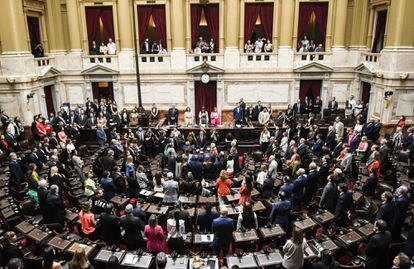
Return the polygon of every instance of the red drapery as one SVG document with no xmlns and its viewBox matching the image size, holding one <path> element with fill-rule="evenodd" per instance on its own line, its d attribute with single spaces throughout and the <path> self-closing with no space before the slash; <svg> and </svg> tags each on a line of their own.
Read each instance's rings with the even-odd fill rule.
<svg viewBox="0 0 414 269">
<path fill-rule="evenodd" d="M 217 82 L 215 81 L 210 81 L 210 82 L 206 84 L 201 82 L 202 81 L 196 81 L 195 84 L 195 111 L 194 115 L 198 123 L 198 114 L 202 107 L 204 106 L 209 114 L 210 116 L 210 112 L 217 106 Z"/>
<path fill-rule="evenodd" d="M 214 41 L 215 45 L 215 51 L 213 52 L 218 52 L 219 46 L 219 5 L 217 4 L 213 4 L 209 5 L 206 5 L 204 8 L 206 19 L 210 33 L 210 34 Z M 206 41 L 209 42 L 209 40 Z"/>
<path fill-rule="evenodd" d="M 153 6 L 152 13 L 156 28 L 157 31 L 161 41 L 164 48 L 167 48 L 166 31 L 166 24 L 165 11 L 165 7 L 162 5 L 155 5 L 157 6 Z"/>
<path fill-rule="evenodd" d="M 90 50 L 92 47 L 92 41 L 96 41 L 96 39 L 98 32 L 99 23 L 99 19 L 101 19 L 104 29 L 107 33 L 109 37 L 115 40 L 114 32 L 113 19 L 112 6 L 105 6 L 103 7 L 87 7 L 85 8 L 87 28 L 88 39 Z M 101 44 L 97 44 L 98 47 Z"/>
<path fill-rule="evenodd" d="M 200 21 L 202 10 L 202 6 L 198 4 L 192 4 L 191 7 L 191 29 L 192 47 L 194 48 L 198 40 L 199 29 L 200 25 Z"/>
<path fill-rule="evenodd" d="M 377 12 L 377 19 L 375 33 L 374 39 L 372 47 L 372 52 L 374 53 L 378 53 L 382 50 L 383 46 L 384 36 L 386 24 L 387 15 L 387 11 L 385 10 Z"/>
<path fill-rule="evenodd" d="M 301 80 L 300 83 L 300 88 L 299 99 L 303 101 L 305 99 L 306 95 L 310 100 L 315 99 L 316 99 L 317 96 L 320 96 L 320 93 L 322 84 L 322 80 Z"/>
<path fill-rule="evenodd" d="M 45 98 L 47 111 L 48 115 L 50 115 L 50 113 L 55 113 L 54 103 L 53 101 L 52 90 L 52 86 L 45 86 L 44 89 Z"/>
<path fill-rule="evenodd" d="M 300 41 L 303 37 L 309 23 L 310 18 L 312 13 L 314 12 L 316 17 L 316 23 L 319 27 L 321 35 L 323 38 L 321 42 L 324 48 L 325 46 L 325 41 L 327 25 L 328 7 L 328 3 L 300 3 L 299 13 L 298 30 L 298 40 Z"/>
<path fill-rule="evenodd" d="M 252 4 L 248 3 L 249 4 L 245 4 L 245 27 L 244 31 L 245 43 L 250 39 L 251 39 L 255 29 L 256 23 L 258 16 L 260 16 L 261 22 L 261 26 L 263 30 L 264 37 L 269 40 L 272 40 L 273 18 L 273 4 L 255 4 L 257 3 Z"/>
<path fill-rule="evenodd" d="M 40 43 L 41 43 L 40 29 L 39 20 L 37 17 L 27 17 L 27 19 L 29 34 L 31 47 L 31 51 L 33 52 L 35 47 Z"/>
<path fill-rule="evenodd" d="M 362 86 L 361 101 L 365 102 L 363 103 L 365 104 L 369 103 L 370 95 L 371 84 L 366 82 L 362 82 Z"/>
<path fill-rule="evenodd" d="M 141 43 L 143 43 L 145 38 L 145 34 L 148 27 L 149 22 L 152 12 L 152 6 L 146 5 L 142 5 L 144 6 L 138 6 L 138 23 L 139 39 Z"/>
</svg>

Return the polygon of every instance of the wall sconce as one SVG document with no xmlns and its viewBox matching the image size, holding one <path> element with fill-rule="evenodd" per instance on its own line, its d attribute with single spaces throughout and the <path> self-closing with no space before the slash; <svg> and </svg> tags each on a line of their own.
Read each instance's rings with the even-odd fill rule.
<svg viewBox="0 0 414 269">
<path fill-rule="evenodd" d="M 29 103 L 31 98 L 32 100 L 33 98 L 35 94 L 36 93 L 29 93 L 29 95 L 28 93 L 26 97 L 27 99 L 27 103 Z"/>
</svg>

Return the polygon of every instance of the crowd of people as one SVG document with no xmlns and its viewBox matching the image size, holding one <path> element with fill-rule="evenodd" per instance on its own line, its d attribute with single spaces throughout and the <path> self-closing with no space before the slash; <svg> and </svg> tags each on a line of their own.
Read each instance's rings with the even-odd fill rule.
<svg viewBox="0 0 414 269">
<path fill-rule="evenodd" d="M 215 53 L 217 49 L 216 45 L 214 42 L 213 38 L 211 38 L 209 42 L 204 40 L 204 38 L 203 37 L 199 37 L 199 38 L 195 45 L 193 52 L 194 54 L 209 53 Z"/>
<path fill-rule="evenodd" d="M 90 54 L 93 55 L 116 55 L 117 51 L 116 45 L 113 41 L 111 37 L 110 39 L 109 37 L 108 42 L 105 46 L 105 44 L 103 41 L 100 46 L 95 42 L 97 41 L 92 41 L 92 44 L 90 48 Z"/>
<path fill-rule="evenodd" d="M 269 53 L 273 52 L 273 46 L 270 40 L 268 40 L 265 38 L 263 38 L 259 37 L 258 39 L 253 42 L 249 39 L 246 43 L 244 47 L 245 54 L 246 53 Z"/>
<path fill-rule="evenodd" d="M 149 38 L 145 38 L 145 39 L 141 46 L 141 53 L 144 54 L 167 54 L 167 50 L 161 40 L 158 41 L 158 42 L 154 40 L 152 43 L 150 42 Z"/>
<path fill-rule="evenodd" d="M 347 104 L 356 122 L 354 128 L 345 127 L 339 114 L 326 131 L 309 117 L 305 125 L 288 119 L 289 110 L 283 113 L 285 120 L 272 126 L 270 122 L 271 107 L 262 106 L 260 102 L 254 107 L 246 107 L 242 99 L 234 111 L 235 122 L 242 124 L 247 119 L 257 120 L 265 126 L 257 139 L 262 148 L 252 154 L 241 154 L 239 142 L 229 136 L 221 139 L 215 130 L 184 134 L 177 128 L 154 130 L 137 125 L 137 129 L 131 129 L 131 115 L 109 100 L 91 101 L 70 111 L 62 110 L 46 119 L 40 115 L 35 116 L 29 137 L 24 135 L 24 129 L 18 118 L 11 120 L 3 110 L 0 116 L 3 132 L 0 142 L 0 152 L 3 159 L 2 172 L 6 165 L 10 172 L 9 186 L 11 198 L 17 201 L 32 200 L 42 218 L 40 225 L 48 225 L 58 233 L 74 233 L 89 242 L 100 242 L 105 246 L 125 249 L 131 251 L 141 249 L 156 256 L 156 268 L 165 268 L 167 257 L 165 253 L 185 255 L 194 254 L 195 248 L 187 242 L 188 232 L 213 234 L 212 244 L 202 248 L 202 252 L 206 252 L 221 259 L 231 252 L 256 251 L 256 244 L 240 245 L 233 240 L 233 232 L 255 230 L 265 226 L 280 225 L 287 235 L 287 240 L 269 242 L 270 247 L 282 249 L 283 268 L 338 268 L 342 255 L 321 250 L 322 262 L 305 263 L 305 253 L 311 238 L 318 238 L 318 233 L 345 232 L 363 217 L 358 212 L 364 208 L 377 206 L 378 210 L 364 220 L 373 223 L 373 235 L 365 239 L 364 268 L 408 268 L 414 253 L 414 228 L 406 220 L 410 215 L 411 188 L 402 182 L 401 172 L 411 178 L 413 171 L 398 170 L 393 161 L 394 154 L 405 153 L 413 160 L 414 144 L 414 127 L 405 127 L 405 118 L 401 118 L 392 136 L 380 136 L 381 126 L 379 120 L 372 118 L 368 122 L 358 113 L 352 97 Z M 18 239 L 16 231 L 3 220 L 4 243 L 0 261 L 9 268 L 18 268 L 25 253 L 33 252 L 43 256 L 43 268 L 62 268 L 52 247 L 29 245 Z M 322 212 L 331 212 L 335 216 L 329 227 L 321 225 L 317 231 L 303 230 L 294 225 L 294 221 Z M 87 126 L 96 129 L 96 141 L 100 148 L 93 148 L 98 157 L 87 166 L 89 155 L 78 130 Z M 85 253 L 85 248 L 79 247 L 67 262 L 68 268 L 92 268 L 94 264 Z M 291 108 L 293 114 L 306 112 L 320 113 L 322 104 L 318 97 L 311 105 L 300 100 Z M 190 206 L 182 202 L 182 197 L 213 198 L 204 203 L 199 203 L 194 218 L 190 213 Z M 163 214 L 148 214 L 145 209 L 147 203 L 168 208 Z M 177 126 L 178 110 L 174 106 L 167 113 L 167 122 Z M 77 208 L 78 222 L 70 223 L 65 217 L 66 209 Z M 205 124 L 219 118 L 202 110 L 198 120 Z M 403 246 L 400 253 L 390 253 L 390 244 L 400 242 Z M 119 268 L 119 261 L 114 255 L 107 264 L 107 268 Z M 114 196 L 130 199 L 124 206 L 113 202 Z M 254 205 L 260 201 L 269 207 L 263 211 L 254 211 Z M 337 111 L 338 105 L 334 97 L 328 104 L 332 113 Z M 33 135 L 28 151 L 22 150 L 24 141 Z M 142 195 L 143 190 L 163 194 L 159 197 Z M 234 219 L 228 212 L 236 207 L 241 207 Z M 362 200 L 355 200 L 352 195 L 357 192 L 362 194 Z M 187 114 L 185 122 L 191 125 L 193 118 Z M 234 202 L 229 202 L 229 196 L 239 195 Z M 391 254 L 396 256 L 391 265 Z"/>
<path fill-rule="evenodd" d="M 322 44 L 321 43 L 317 45 L 315 44 L 313 40 L 308 40 L 307 36 L 305 35 L 300 41 L 298 45 L 298 52 L 324 52 L 324 48 Z"/>
</svg>

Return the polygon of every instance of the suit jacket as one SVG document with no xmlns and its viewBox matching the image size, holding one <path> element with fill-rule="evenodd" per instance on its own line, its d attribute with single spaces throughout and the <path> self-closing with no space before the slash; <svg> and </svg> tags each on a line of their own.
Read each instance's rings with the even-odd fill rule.
<svg viewBox="0 0 414 269">
<path fill-rule="evenodd" d="M 336 144 L 335 148 L 334 148 L 332 153 L 334 158 L 337 158 L 343 149 L 343 146 L 344 142 L 343 144 L 342 139 L 340 142 Z"/>
<path fill-rule="evenodd" d="M 21 167 L 19 163 L 16 161 L 11 160 L 9 164 L 10 169 L 12 177 L 20 182 L 23 180 L 24 175 Z"/>
<path fill-rule="evenodd" d="M 63 223 L 65 219 L 66 212 L 65 211 L 65 206 L 62 198 L 59 196 L 52 193 L 48 193 L 46 200 L 48 211 L 47 217 L 48 223 L 58 223 L 63 224 Z"/>
<path fill-rule="evenodd" d="M 170 123 L 177 123 L 178 121 L 178 109 L 176 108 L 170 108 L 168 111 L 168 118 Z"/>
<path fill-rule="evenodd" d="M 230 244 L 231 240 L 232 240 L 233 224 L 233 219 L 232 219 L 228 217 L 223 217 L 221 216 L 213 220 L 212 229 L 212 230 L 214 234 L 213 245 L 217 246 Z"/>
<path fill-rule="evenodd" d="M 319 204 L 320 208 L 330 211 L 332 214 L 335 210 L 337 197 L 337 191 L 336 186 L 334 183 L 330 183 L 328 182 L 324 188 L 322 194 L 321 199 Z"/>
<path fill-rule="evenodd" d="M 152 47 L 150 43 L 149 42 L 145 42 L 145 40 L 142 44 L 141 49 L 141 53 L 145 54 L 149 54 L 152 53 Z"/>
<path fill-rule="evenodd" d="M 132 215 L 126 215 L 122 216 L 119 223 L 121 228 L 125 231 L 124 239 L 126 244 L 129 245 L 137 245 L 138 243 L 143 241 L 141 231 L 144 231 L 144 224 L 141 219 Z"/>
<path fill-rule="evenodd" d="M 321 157 L 323 148 L 324 142 L 322 139 L 318 139 L 314 144 L 312 148 L 312 151 L 315 156 L 320 157 Z"/>
<path fill-rule="evenodd" d="M 284 201 L 278 201 L 273 204 L 270 216 L 270 221 L 274 224 L 280 224 L 284 229 L 288 229 L 289 227 L 289 220 L 291 209 L 291 205 L 290 201 L 286 200 Z"/>
<path fill-rule="evenodd" d="M 388 260 L 389 248 L 392 240 L 391 235 L 389 231 L 379 232 L 373 235 L 370 239 L 367 245 L 366 250 L 366 259 L 365 264 L 367 269 L 386 269 L 388 264 Z"/>
<path fill-rule="evenodd" d="M 242 121 L 244 117 L 243 109 L 241 107 L 239 108 L 236 107 L 233 111 L 233 117 L 235 121 Z"/>
<path fill-rule="evenodd" d="M 296 102 L 293 106 L 293 114 L 300 114 L 305 113 L 305 105 L 302 103 L 300 103 L 300 105 L 297 103 Z"/>
<path fill-rule="evenodd" d="M 328 147 L 332 150 L 334 149 L 332 148 L 334 148 L 336 144 L 335 139 L 336 141 L 336 135 L 335 131 L 330 131 L 330 133 L 329 131 L 325 140 L 326 143 Z"/>
<path fill-rule="evenodd" d="M 198 136 L 196 140 L 197 140 L 197 146 L 200 148 L 204 148 L 207 144 L 207 139 L 206 135 L 203 135 L 203 137 L 199 136 Z"/>
<path fill-rule="evenodd" d="M 102 129 L 97 129 L 96 134 L 98 141 L 99 145 L 104 145 L 106 142 L 107 141 L 107 137 L 105 131 Z"/>
<path fill-rule="evenodd" d="M 382 204 L 380 207 L 376 217 L 376 219 L 380 219 L 384 220 L 387 224 L 387 230 L 392 231 L 395 229 L 395 225 L 398 218 L 399 212 L 397 207 L 393 201 L 390 201 L 392 202 Z"/>
<path fill-rule="evenodd" d="M 329 109 L 332 110 L 337 110 L 338 108 L 338 102 L 336 101 L 329 101 L 328 106 Z"/>
<path fill-rule="evenodd" d="M 359 135 L 357 135 L 353 137 L 350 144 L 350 151 L 351 153 L 355 152 L 358 147 L 361 140 L 361 136 Z"/>
<path fill-rule="evenodd" d="M 347 192 L 340 194 L 336 203 L 335 212 L 335 221 L 336 225 L 341 226 L 345 225 L 347 223 L 348 219 L 347 212 L 351 210 L 353 206 L 353 198 L 352 193 L 347 191 Z"/>
<path fill-rule="evenodd" d="M 89 128 L 95 128 L 97 125 L 97 119 L 94 117 L 89 117 L 91 118 L 87 118 L 86 126 Z"/>
<path fill-rule="evenodd" d="M 79 115 L 81 116 L 77 117 L 77 124 L 82 127 L 85 127 L 86 126 L 88 121 L 88 117 L 85 115 Z"/>
<path fill-rule="evenodd" d="M 188 165 L 189 171 L 191 171 L 194 177 L 194 179 L 199 180 L 203 179 L 202 178 L 203 170 L 203 166 L 201 162 L 197 161 L 191 161 Z"/>
</svg>

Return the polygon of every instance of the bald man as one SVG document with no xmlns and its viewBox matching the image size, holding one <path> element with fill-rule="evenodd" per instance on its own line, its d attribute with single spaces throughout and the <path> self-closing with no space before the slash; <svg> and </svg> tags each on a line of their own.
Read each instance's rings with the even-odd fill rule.
<svg viewBox="0 0 414 269">
<path fill-rule="evenodd" d="M 212 226 L 212 230 L 214 234 L 213 247 L 213 255 L 219 256 L 222 249 L 225 257 L 228 254 L 229 248 L 231 242 L 233 229 L 233 220 L 226 215 L 228 215 L 228 211 L 226 207 L 222 207 L 220 211 L 220 217 L 213 220 Z"/>
</svg>

